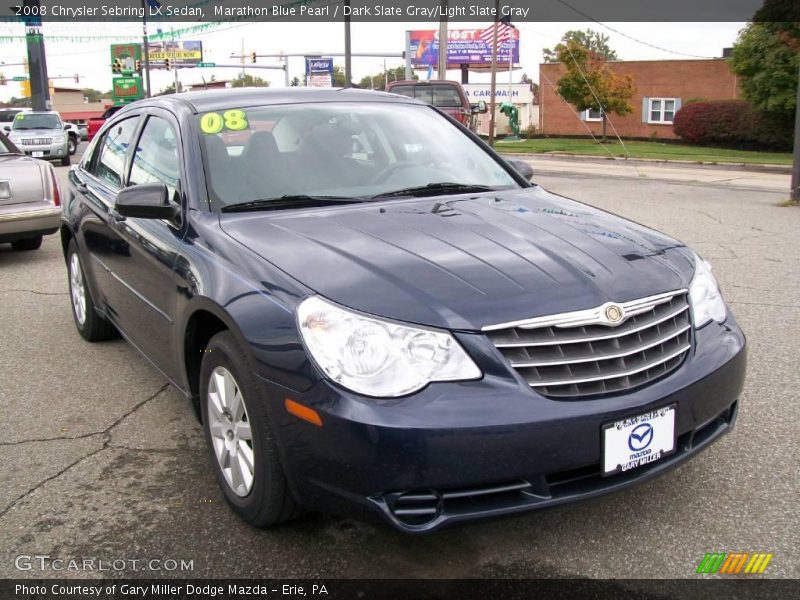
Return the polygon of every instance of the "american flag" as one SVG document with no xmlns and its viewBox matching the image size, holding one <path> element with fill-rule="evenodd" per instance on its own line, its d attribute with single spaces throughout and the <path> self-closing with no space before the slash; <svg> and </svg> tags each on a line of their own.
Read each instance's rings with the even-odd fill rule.
<svg viewBox="0 0 800 600">
<path fill-rule="evenodd" d="M 512 26 L 504 22 L 498 22 L 498 44 L 511 40 L 514 36 L 515 28 Z M 493 44 L 494 26 L 493 24 L 485 29 L 480 31 L 478 36 L 484 43 Z"/>
</svg>

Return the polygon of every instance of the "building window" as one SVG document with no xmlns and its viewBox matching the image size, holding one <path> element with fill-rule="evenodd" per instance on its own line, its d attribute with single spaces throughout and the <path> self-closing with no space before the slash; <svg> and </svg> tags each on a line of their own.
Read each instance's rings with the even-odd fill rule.
<svg viewBox="0 0 800 600">
<path fill-rule="evenodd" d="M 582 116 L 584 121 L 596 121 L 598 122 L 602 120 L 602 113 L 600 110 L 592 109 L 588 109 L 583 112 Z"/>
<path fill-rule="evenodd" d="M 677 98 L 649 98 L 648 123 L 665 124 L 672 124 L 676 110 Z"/>
</svg>

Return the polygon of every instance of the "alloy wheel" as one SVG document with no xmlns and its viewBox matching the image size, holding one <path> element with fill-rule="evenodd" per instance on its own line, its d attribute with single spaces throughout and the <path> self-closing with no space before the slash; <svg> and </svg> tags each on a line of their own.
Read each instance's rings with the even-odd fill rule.
<svg viewBox="0 0 800 600">
<path fill-rule="evenodd" d="M 79 258 L 77 253 L 72 253 L 70 260 L 70 290 L 73 308 L 75 316 L 79 324 L 83 326 L 86 320 L 86 293 L 82 271 Z"/>
<path fill-rule="evenodd" d="M 218 366 L 212 371 L 209 381 L 207 397 L 208 425 L 215 455 L 221 470 L 230 488 L 237 496 L 246 497 L 253 488 L 255 465 L 251 426 L 242 392 L 233 375 L 224 367 Z"/>
</svg>

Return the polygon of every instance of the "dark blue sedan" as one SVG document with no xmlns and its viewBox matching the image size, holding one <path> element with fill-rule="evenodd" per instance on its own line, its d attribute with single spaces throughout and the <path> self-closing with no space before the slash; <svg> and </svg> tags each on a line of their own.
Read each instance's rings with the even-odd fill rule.
<svg viewBox="0 0 800 600">
<path fill-rule="evenodd" d="M 122 334 L 192 402 L 203 424 L 214 470 L 227 502 L 248 524 L 274 526 L 305 509 L 379 516 L 403 531 L 430 531 L 449 523 L 530 510 L 616 491 L 655 476 L 687 460 L 729 431 L 735 421 L 746 361 L 744 336 L 723 300 L 710 266 L 682 243 L 632 222 L 531 185 L 528 165 L 503 160 L 468 130 L 433 108 L 402 96 L 353 90 L 225 90 L 173 95 L 134 103 L 115 114 L 94 139 L 80 164 L 70 171 L 61 231 L 76 328 L 90 342 Z"/>
</svg>

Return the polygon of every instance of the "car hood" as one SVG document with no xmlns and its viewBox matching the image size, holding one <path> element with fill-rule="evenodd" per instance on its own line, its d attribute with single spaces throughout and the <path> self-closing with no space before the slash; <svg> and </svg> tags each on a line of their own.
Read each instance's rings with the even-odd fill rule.
<svg viewBox="0 0 800 600">
<path fill-rule="evenodd" d="M 42 136 L 46 135 L 48 136 L 63 135 L 66 131 L 61 129 L 37 128 L 31 129 L 20 129 L 12 130 L 9 135 L 21 137 L 30 136 Z"/>
<path fill-rule="evenodd" d="M 620 302 L 687 287 L 694 269 L 691 255 L 678 241 L 621 218 L 533 187 L 514 191 L 349 205 L 321 209 L 219 214 L 222 229 L 230 236 L 321 295 L 343 305 L 372 314 L 420 324 L 466 330 L 538 316 L 594 307 L 609 301 Z"/>
</svg>

